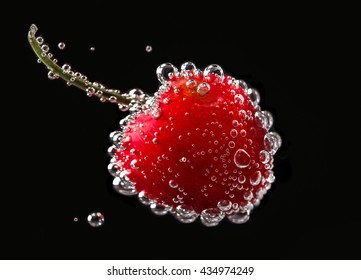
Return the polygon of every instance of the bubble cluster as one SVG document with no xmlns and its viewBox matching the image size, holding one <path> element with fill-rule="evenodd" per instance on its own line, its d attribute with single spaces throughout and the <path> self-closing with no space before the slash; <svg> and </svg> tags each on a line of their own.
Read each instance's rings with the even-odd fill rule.
<svg viewBox="0 0 361 280">
<path fill-rule="evenodd" d="M 115 191 L 127 195 L 137 195 L 142 204 L 148 205 L 153 213 L 157 215 L 172 214 L 179 222 L 186 223 L 194 222 L 198 218 L 203 225 L 210 227 L 218 225 L 226 216 L 231 223 L 240 224 L 247 222 L 253 209 L 258 205 L 276 179 L 273 170 L 274 155 L 281 146 L 281 139 L 278 133 L 272 130 L 273 118 L 271 113 L 260 109 L 260 94 L 241 80 L 237 80 L 225 74 L 220 66 L 212 64 L 201 71 L 191 62 L 185 62 L 179 69 L 170 63 L 164 63 L 157 68 L 156 74 L 161 85 L 153 97 L 148 99 L 144 106 L 135 106 L 128 117 L 121 121 L 120 130 L 111 134 L 112 145 L 107 152 L 113 157 L 108 169 L 111 175 L 115 177 L 113 183 Z M 134 89 L 126 93 L 132 97 L 141 97 L 144 93 L 140 90 Z M 90 89 L 90 94 L 96 94 Z"/>
</svg>

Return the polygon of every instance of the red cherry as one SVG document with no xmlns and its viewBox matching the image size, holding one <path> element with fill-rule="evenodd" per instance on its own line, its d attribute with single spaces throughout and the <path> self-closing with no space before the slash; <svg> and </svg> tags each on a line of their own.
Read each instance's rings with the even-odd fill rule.
<svg viewBox="0 0 361 280">
<path fill-rule="evenodd" d="M 246 83 L 223 74 L 223 70 L 217 65 L 211 65 L 202 72 L 195 68 L 194 64 L 189 62 L 182 65 L 181 73 L 172 64 L 163 64 L 157 70 L 158 78 L 162 84 L 153 98 L 149 99 L 145 106 L 123 120 L 121 130 L 111 134 L 114 146 L 110 148 L 113 157 L 108 169 L 115 176 L 114 187 L 120 192 L 126 195 L 139 194 L 140 201 L 151 206 L 152 212 L 162 215 L 170 211 L 179 221 L 187 223 L 192 222 L 200 215 L 202 223 L 208 226 L 215 226 L 226 216 L 233 223 L 242 223 L 248 220 L 250 211 L 255 207 L 274 181 L 273 169 L 273 156 L 281 144 L 281 137 L 275 132 L 268 132 L 274 122 L 270 112 L 260 110 L 259 104 L 259 93 L 254 89 L 248 88 Z"/>
</svg>

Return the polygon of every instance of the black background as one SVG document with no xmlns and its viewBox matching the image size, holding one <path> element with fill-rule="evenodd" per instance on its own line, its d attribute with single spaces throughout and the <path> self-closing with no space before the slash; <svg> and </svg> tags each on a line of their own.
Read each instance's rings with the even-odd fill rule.
<svg viewBox="0 0 361 280">
<path fill-rule="evenodd" d="M 58 2 L 43 4 L 19 4 L 19 9 L 12 9 L 13 17 L 7 24 L 13 37 L 10 51 L 2 56 L 9 63 L 2 103 L 3 125 L 6 132 L 3 137 L 8 143 L 3 145 L 6 167 L 3 171 L 2 195 L 3 222 L 0 227 L 3 241 L 0 257 L 4 259 L 360 259 L 361 242 L 358 170 L 358 114 L 356 102 L 357 88 L 346 88 L 357 77 L 345 61 L 356 62 L 356 56 L 350 53 L 355 49 L 352 16 L 340 19 L 349 13 L 338 6 L 317 7 L 296 4 L 292 6 L 260 5 L 249 7 L 240 1 L 239 7 L 223 2 L 198 6 L 193 3 L 172 2 L 161 6 L 153 3 L 111 4 L 107 1 L 90 1 L 85 4 Z M 127 115 L 118 111 L 115 105 L 101 103 L 95 98 L 87 98 L 84 93 L 59 81 L 50 81 L 43 66 L 37 63 L 26 38 L 30 23 L 35 23 L 61 63 L 70 62 L 72 66 L 94 80 L 122 90 L 138 87 L 150 93 L 156 91 L 158 84 L 155 72 L 158 65 L 168 61 L 179 67 L 184 61 L 193 61 L 200 69 L 215 62 L 236 78 L 242 78 L 261 91 L 261 107 L 272 112 L 275 119 L 275 128 L 282 136 L 284 144 L 276 156 L 275 167 L 276 183 L 245 225 L 234 225 L 225 221 L 215 228 L 205 228 L 198 222 L 187 225 L 178 223 L 172 216 L 157 217 L 135 199 L 118 195 L 111 188 L 112 177 L 107 173 L 109 133 L 117 129 L 119 120 Z M 92 228 L 86 223 L 87 214 L 100 210 L 105 216 L 105 225 L 99 228 Z M 62 52 L 56 46 L 61 40 L 67 44 Z M 153 47 L 151 54 L 145 51 L 146 44 Z M 89 47 L 96 47 L 96 52 L 90 52 Z"/>
</svg>

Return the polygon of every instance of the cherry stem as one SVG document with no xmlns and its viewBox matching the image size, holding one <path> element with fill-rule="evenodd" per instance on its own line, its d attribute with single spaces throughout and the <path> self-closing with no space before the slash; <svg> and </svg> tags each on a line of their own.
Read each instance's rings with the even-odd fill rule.
<svg viewBox="0 0 361 280">
<path fill-rule="evenodd" d="M 64 69 L 58 65 L 56 60 L 48 53 L 48 46 L 44 47 L 43 43 L 43 39 L 37 40 L 36 33 L 38 29 L 36 25 L 32 24 L 29 30 L 28 35 L 28 40 L 34 52 L 38 58 L 40 62 L 44 64 L 52 73 L 48 73 L 54 78 L 60 78 L 67 82 L 68 85 L 72 85 L 86 92 L 90 96 L 94 95 L 98 97 L 103 101 L 109 101 L 121 105 L 126 106 L 130 104 L 133 99 L 139 103 L 145 104 L 146 99 L 138 97 L 131 97 L 127 94 L 117 90 L 107 88 L 100 84 L 96 82 L 91 82 L 87 80 L 84 76 L 79 74 L 77 75 L 69 69 Z"/>
</svg>

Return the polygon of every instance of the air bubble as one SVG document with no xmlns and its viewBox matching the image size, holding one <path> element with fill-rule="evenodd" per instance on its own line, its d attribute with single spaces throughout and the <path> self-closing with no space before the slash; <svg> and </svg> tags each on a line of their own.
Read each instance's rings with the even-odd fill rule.
<svg viewBox="0 0 361 280">
<path fill-rule="evenodd" d="M 234 148 L 235 146 L 235 142 L 234 141 L 230 141 L 228 144 L 229 148 Z"/>
<path fill-rule="evenodd" d="M 58 48 L 61 50 L 65 49 L 66 45 L 64 42 L 59 42 L 58 44 Z"/>
<path fill-rule="evenodd" d="M 45 53 L 47 53 L 49 50 L 50 49 L 48 45 L 45 44 L 41 46 L 42 51 Z"/>
<path fill-rule="evenodd" d="M 137 192 L 135 189 L 134 185 L 125 174 L 121 172 L 119 176 L 120 177 L 115 177 L 113 181 L 113 188 L 116 192 L 121 194 L 124 195 L 129 196 L 137 194 Z"/>
<path fill-rule="evenodd" d="M 232 202 L 228 200 L 222 200 L 218 202 L 217 206 L 221 211 L 225 212 L 229 211 L 232 207 Z"/>
<path fill-rule="evenodd" d="M 244 175 L 240 175 L 238 178 L 238 182 L 241 184 L 245 183 L 246 181 L 246 177 Z"/>
<path fill-rule="evenodd" d="M 142 191 L 138 194 L 138 198 L 141 203 L 145 205 L 150 205 L 152 202 L 152 200 L 151 200 L 145 196 L 145 195 L 144 191 Z"/>
<path fill-rule="evenodd" d="M 274 155 L 280 147 L 282 143 L 282 142 L 281 138 L 277 132 L 270 132 L 266 134 L 264 138 L 264 145 L 266 150 L 272 155 Z"/>
<path fill-rule="evenodd" d="M 147 45 L 145 48 L 146 52 L 150 53 L 151 51 L 152 53 L 152 46 L 151 45 Z"/>
<path fill-rule="evenodd" d="M 58 75 L 51 71 L 48 72 L 48 77 L 50 80 L 54 80 L 59 78 L 59 75 Z"/>
<path fill-rule="evenodd" d="M 102 213 L 98 212 L 94 212 L 90 214 L 89 214 L 87 218 L 87 220 L 90 226 L 95 227 L 99 227 L 103 225 L 105 221 L 104 216 Z"/>
<path fill-rule="evenodd" d="M 136 170 L 140 168 L 137 166 L 138 161 L 135 159 L 134 159 L 130 162 L 130 166 L 131 168 Z"/>
<path fill-rule="evenodd" d="M 256 186 L 261 182 L 262 176 L 261 172 L 260 171 L 256 171 L 251 175 L 250 180 L 251 185 Z"/>
<path fill-rule="evenodd" d="M 178 182 L 175 180 L 173 179 L 169 181 L 169 186 L 172 188 L 177 188 L 178 186 Z"/>
<path fill-rule="evenodd" d="M 202 83 L 198 85 L 197 90 L 198 94 L 202 96 L 206 95 L 210 90 L 210 85 L 208 83 L 204 82 L 202 82 Z"/>
<path fill-rule="evenodd" d="M 230 132 L 230 134 L 232 138 L 236 138 L 238 134 L 237 130 L 236 129 L 232 129 Z"/>
<path fill-rule="evenodd" d="M 170 208 L 171 207 L 155 203 L 152 203 L 150 206 L 151 211 L 155 214 L 161 216 L 166 215 L 168 212 Z"/>
<path fill-rule="evenodd" d="M 222 68 L 219 65 L 214 64 L 207 66 L 204 70 L 204 76 L 205 80 L 206 80 L 213 83 L 219 83 L 223 82 L 224 76 L 224 72 Z"/>
<path fill-rule="evenodd" d="M 44 41 L 43 37 L 40 36 L 36 38 L 37 43 L 40 45 L 41 45 L 45 42 Z"/>
<path fill-rule="evenodd" d="M 90 51 L 93 51 L 91 52 L 95 51 L 95 47 L 90 47 Z"/>
<path fill-rule="evenodd" d="M 196 70 L 196 67 L 194 63 L 192 62 L 186 62 L 181 65 L 181 70 L 184 71 L 191 71 Z"/>
<path fill-rule="evenodd" d="M 259 104 L 260 100 L 260 95 L 258 91 L 252 88 L 249 88 L 247 91 L 247 93 L 253 104 L 254 105 L 255 105 Z"/>
<path fill-rule="evenodd" d="M 242 149 L 238 149 L 234 155 L 234 162 L 238 168 L 245 168 L 249 166 L 250 162 L 251 159 L 249 154 L 244 150 Z"/>
<path fill-rule="evenodd" d="M 196 88 L 197 84 L 197 82 L 195 80 L 191 79 L 186 82 L 186 86 L 190 89 L 192 89 Z"/>
<path fill-rule="evenodd" d="M 219 223 L 224 217 L 225 216 L 223 212 L 217 208 L 210 208 L 203 210 L 201 213 L 201 221 L 203 224 L 204 225 L 210 227 L 218 225 Z"/>
<path fill-rule="evenodd" d="M 153 119 L 157 120 L 162 116 L 162 112 L 161 108 L 157 107 L 158 108 L 154 108 L 152 111 L 152 115 Z"/>
<path fill-rule="evenodd" d="M 244 97 L 240 94 L 236 94 L 234 97 L 234 102 L 239 105 L 242 106 L 244 103 Z"/>
<path fill-rule="evenodd" d="M 227 217 L 229 221 L 235 224 L 242 224 L 248 221 L 249 219 L 249 214 L 248 212 L 244 213 L 238 212 L 238 213 L 231 215 Z"/>
<path fill-rule="evenodd" d="M 180 222 L 185 223 L 192 223 L 198 216 L 198 215 L 194 210 L 192 206 L 182 204 L 184 205 L 178 205 L 175 210 L 175 216 Z"/>
<path fill-rule="evenodd" d="M 170 81 L 171 76 L 178 72 L 178 69 L 173 65 L 169 63 L 164 63 L 157 68 L 156 73 L 159 81 L 163 84 L 165 84 L 169 79 Z"/>
<path fill-rule="evenodd" d="M 267 151 L 263 150 L 261 150 L 259 154 L 259 158 L 262 163 L 265 164 L 270 160 L 270 155 Z"/>
</svg>

